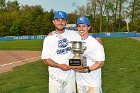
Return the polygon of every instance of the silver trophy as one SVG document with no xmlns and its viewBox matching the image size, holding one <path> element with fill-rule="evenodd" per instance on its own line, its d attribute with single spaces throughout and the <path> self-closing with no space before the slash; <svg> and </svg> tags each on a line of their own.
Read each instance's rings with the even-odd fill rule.
<svg viewBox="0 0 140 93">
<path fill-rule="evenodd" d="M 82 55 L 86 49 L 85 42 L 79 41 L 71 41 L 70 43 L 72 44 L 71 49 L 71 50 L 73 54 L 74 55 L 72 59 L 69 59 L 69 66 L 72 68 L 82 68 L 87 66 L 86 57 L 82 56 Z"/>
</svg>

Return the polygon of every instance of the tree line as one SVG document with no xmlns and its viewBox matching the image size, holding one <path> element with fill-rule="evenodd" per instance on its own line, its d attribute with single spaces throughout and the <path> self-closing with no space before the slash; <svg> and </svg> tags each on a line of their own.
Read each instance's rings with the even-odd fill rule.
<svg viewBox="0 0 140 93">
<path fill-rule="evenodd" d="M 44 12 L 41 6 L 38 5 L 34 6 L 29 6 L 27 5 L 23 6 L 19 6 L 19 5 L 18 1 L 8 1 L 6 4 L 5 0 L 0 0 L 0 36 L 11 36 L 28 35 L 43 35 L 47 34 L 54 29 L 54 26 L 52 25 L 53 11 L 48 12 Z"/>
<path fill-rule="evenodd" d="M 77 6 L 77 8 L 73 13 L 69 13 L 68 16 L 68 23 L 71 24 L 75 24 L 76 20 L 79 16 L 84 15 L 88 17 L 90 19 L 92 28 L 90 32 L 97 32 L 95 33 L 104 32 L 123 32 L 128 30 L 126 25 L 126 21 L 129 21 L 129 31 L 139 31 L 140 29 L 140 24 L 139 26 L 140 20 L 140 1 L 138 0 L 90 0 L 86 0 L 88 1 L 87 4 L 86 4 L 82 6 Z M 44 11 L 42 7 L 39 5 L 32 6 L 26 5 L 20 5 L 17 0 L 13 1 L 9 1 L 7 2 L 4 0 L 0 0 L 0 36 L 11 36 L 30 35 L 47 35 L 49 32 L 54 30 L 54 26 L 52 23 L 52 21 L 54 14 L 55 11 L 53 9 L 50 11 Z"/>
<path fill-rule="evenodd" d="M 94 29 L 93 31 L 98 33 L 99 32 L 118 32 L 131 31 L 135 31 L 140 32 L 140 0 L 87 0 L 87 4 L 86 4 L 82 6 L 77 6 L 77 8 L 76 13 L 80 15 L 87 15 L 90 19 L 92 23 L 92 25 Z"/>
</svg>

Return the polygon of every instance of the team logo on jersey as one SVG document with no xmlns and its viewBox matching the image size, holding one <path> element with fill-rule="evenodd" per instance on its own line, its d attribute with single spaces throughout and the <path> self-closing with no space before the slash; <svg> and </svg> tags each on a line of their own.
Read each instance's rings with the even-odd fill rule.
<svg viewBox="0 0 140 93">
<path fill-rule="evenodd" d="M 71 50 L 71 47 L 68 47 L 68 40 L 65 38 L 58 40 L 58 45 L 57 54 L 64 54 L 69 53 L 67 52 Z"/>
<path fill-rule="evenodd" d="M 58 46 L 59 48 L 63 48 L 67 46 L 68 45 L 68 41 L 65 37 L 64 39 L 60 39 L 58 42 Z"/>
</svg>

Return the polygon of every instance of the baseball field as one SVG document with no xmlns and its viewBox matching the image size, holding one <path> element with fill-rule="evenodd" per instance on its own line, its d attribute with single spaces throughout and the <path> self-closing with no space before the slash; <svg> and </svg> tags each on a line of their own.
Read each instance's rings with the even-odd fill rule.
<svg viewBox="0 0 140 93">
<path fill-rule="evenodd" d="M 47 65 L 44 64 L 40 59 L 36 60 L 32 60 L 32 62 L 29 62 L 23 59 L 25 54 L 27 57 L 31 56 L 31 58 L 33 58 L 40 55 L 37 54 L 34 56 L 30 54 L 40 53 L 42 49 L 42 44 L 43 40 L 18 40 L 14 41 L 0 41 L 0 58 L 1 56 L 0 63 L 0 69 L 3 68 L 3 71 L 7 66 L 11 66 L 11 64 L 6 62 L 1 61 L 1 59 L 5 57 L 1 55 L 4 54 L 3 50 L 4 51 L 6 51 L 7 55 L 4 56 L 7 57 L 6 59 L 9 59 L 8 53 L 9 54 L 16 58 L 22 58 L 22 61 L 17 61 L 14 63 L 12 60 L 12 64 L 17 64 L 16 62 L 21 63 L 25 63 L 25 64 L 14 66 L 12 65 L 12 69 L 3 73 L 0 73 L 0 93 L 48 93 L 48 76 Z M 140 89 L 140 63 L 139 65 L 140 59 L 140 41 L 129 38 L 103 38 L 103 43 L 105 51 L 106 57 L 105 65 L 103 66 L 102 71 L 102 83 L 103 93 L 139 93 Z M 16 51 L 21 51 L 26 53 L 21 55 L 20 57 L 20 53 L 18 54 L 14 52 Z M 9 64 L 7 65 L 2 65 L 4 64 Z M 10 51 L 15 51 L 13 52 Z"/>
</svg>

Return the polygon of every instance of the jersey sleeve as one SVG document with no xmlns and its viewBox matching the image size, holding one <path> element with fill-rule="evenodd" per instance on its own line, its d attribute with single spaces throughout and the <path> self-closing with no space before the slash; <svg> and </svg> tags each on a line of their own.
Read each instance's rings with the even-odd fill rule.
<svg viewBox="0 0 140 93">
<path fill-rule="evenodd" d="M 50 37 L 46 37 L 44 40 L 43 45 L 42 53 L 41 57 L 42 59 L 46 59 L 51 58 L 51 46 Z"/>
<path fill-rule="evenodd" d="M 99 44 L 98 44 L 95 50 L 95 61 L 105 61 L 105 55 L 103 45 Z"/>
<path fill-rule="evenodd" d="M 94 43 L 91 43 L 89 49 L 89 51 L 87 53 L 88 56 L 96 61 L 105 61 L 105 56 L 104 49 L 103 45 L 99 44 L 96 40 L 93 40 Z"/>
</svg>

